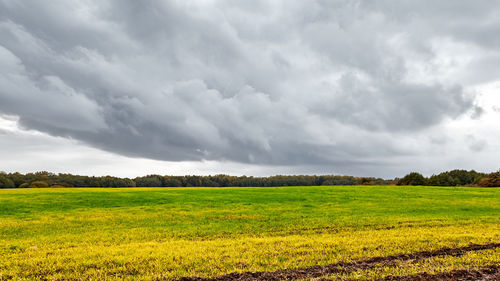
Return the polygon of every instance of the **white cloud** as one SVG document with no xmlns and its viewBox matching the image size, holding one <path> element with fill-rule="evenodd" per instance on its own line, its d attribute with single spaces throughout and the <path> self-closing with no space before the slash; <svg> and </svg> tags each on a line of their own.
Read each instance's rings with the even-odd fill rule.
<svg viewBox="0 0 500 281">
<path fill-rule="evenodd" d="M 338 173 L 396 176 L 405 171 L 422 169 L 427 173 L 438 170 L 463 167 L 491 169 L 494 162 L 476 160 L 490 155 L 500 142 L 486 131 L 499 116 L 491 104 L 491 87 L 499 77 L 500 41 L 496 39 L 500 23 L 493 13 L 500 8 L 495 2 L 476 3 L 454 0 L 440 2 L 439 9 L 421 2 L 401 1 L 396 4 L 385 1 L 171 1 L 140 3 L 135 1 L 27 2 L 0 0 L 0 113 L 16 116 L 21 130 L 4 134 L 3 140 L 13 151 L 23 149 L 18 143 L 45 143 L 62 158 L 53 160 L 59 164 L 74 156 L 86 164 L 73 164 L 74 170 L 89 171 L 93 159 L 103 163 L 146 161 L 151 170 L 167 165 L 200 171 L 219 167 L 220 172 L 259 173 L 268 171 Z M 36 167 L 42 167 L 47 156 L 28 149 Z M 119 164 L 121 171 L 130 171 L 129 164 Z M 68 152 L 54 148 L 62 141 Z M 30 135 L 33 130 L 44 133 L 36 137 Z M 103 164 L 102 169 L 110 169 L 111 164 Z"/>
</svg>

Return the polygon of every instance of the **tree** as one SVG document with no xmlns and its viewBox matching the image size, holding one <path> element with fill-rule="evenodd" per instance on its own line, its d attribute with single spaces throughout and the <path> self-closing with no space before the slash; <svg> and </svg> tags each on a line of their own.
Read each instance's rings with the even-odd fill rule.
<svg viewBox="0 0 500 281">
<path fill-rule="evenodd" d="M 171 176 L 164 176 L 163 180 L 164 184 L 163 186 L 170 187 L 179 187 L 183 186 L 181 180 L 180 182 L 179 177 Z"/>
<path fill-rule="evenodd" d="M 13 181 L 16 187 L 20 187 L 21 184 L 25 183 L 25 176 L 21 174 L 18 172 L 14 173 L 11 173 L 6 176 Z"/>
<path fill-rule="evenodd" d="M 459 181 L 455 180 L 452 176 L 450 176 L 448 172 L 444 172 L 446 173 L 441 173 L 437 175 L 433 175 L 428 179 L 427 184 L 433 186 L 454 186 L 461 185 Z"/>
<path fill-rule="evenodd" d="M 15 188 L 15 185 L 13 181 L 3 174 L 0 174 L 0 188 Z"/>
<path fill-rule="evenodd" d="M 137 187 L 159 187 L 163 186 L 162 176 L 156 175 L 147 175 L 149 176 L 142 177 L 138 177 L 134 179 Z"/>
<path fill-rule="evenodd" d="M 398 181 L 397 185 L 425 185 L 427 181 L 425 177 L 419 173 L 415 172 L 410 172 L 412 173 L 408 174 L 404 177 Z"/>
<path fill-rule="evenodd" d="M 479 173 L 473 170 L 469 171 L 463 170 L 453 170 L 451 171 L 443 172 L 437 175 L 432 175 L 429 179 L 427 183 L 428 185 L 437 186 L 459 186 L 472 185 L 478 183 L 480 179 L 484 178 L 487 174 Z"/>
</svg>

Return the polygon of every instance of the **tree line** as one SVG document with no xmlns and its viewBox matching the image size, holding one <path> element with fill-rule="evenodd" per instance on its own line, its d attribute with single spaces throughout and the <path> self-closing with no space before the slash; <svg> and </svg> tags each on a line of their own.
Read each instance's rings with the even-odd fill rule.
<svg viewBox="0 0 500 281">
<path fill-rule="evenodd" d="M 280 175 L 264 177 L 218 175 L 203 176 L 189 175 L 185 176 L 151 175 L 133 178 L 122 178 L 110 176 L 94 177 L 61 173 L 57 174 L 44 171 L 40 172 L 23 174 L 19 173 L 0 173 L 0 188 L 30 188 L 53 187 L 225 187 L 229 186 L 252 187 L 281 186 L 306 186 L 329 185 L 423 185 L 446 186 L 500 186 L 500 172 L 487 174 L 474 171 L 458 170 L 451 170 L 427 178 L 420 174 L 415 172 L 410 173 L 402 178 L 388 179 L 369 177 L 360 177 L 337 175 Z"/>
<path fill-rule="evenodd" d="M 392 184 L 393 180 L 386 180 L 381 178 L 332 175 L 311 176 L 309 175 L 281 175 L 266 177 L 238 176 L 222 175 L 198 176 L 194 175 L 180 176 L 171 176 L 151 175 L 140 177 L 132 178 L 123 178 L 108 176 L 97 177 L 93 176 L 86 176 L 58 173 L 40 172 L 23 174 L 19 173 L 0 173 L 0 188 L 24 188 L 47 187 L 160 187 L 216 187 L 239 186 L 243 187 L 288 186 L 338 185 L 381 185 Z"/>
<path fill-rule="evenodd" d="M 396 185 L 404 185 L 421 186 L 425 185 L 430 186 L 470 186 L 493 187 L 500 187 L 500 171 L 495 172 L 488 174 L 474 171 L 474 170 L 469 171 L 465 170 L 452 170 L 428 177 L 425 177 L 419 173 L 415 172 L 410 173 L 400 179 L 395 179 Z"/>
</svg>

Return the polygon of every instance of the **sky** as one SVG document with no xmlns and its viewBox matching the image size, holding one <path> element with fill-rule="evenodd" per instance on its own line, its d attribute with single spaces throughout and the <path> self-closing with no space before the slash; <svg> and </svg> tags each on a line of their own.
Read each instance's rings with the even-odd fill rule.
<svg viewBox="0 0 500 281">
<path fill-rule="evenodd" d="M 220 174 L 265 176 L 279 174 L 340 174 L 394 178 L 415 171 L 429 175 L 452 169 L 471 169 L 487 172 L 499 170 L 500 127 L 500 1 L 445 0 L 441 1 L 281 0 L 212 0 L 142 1 L 128 0 L 36 1 L 0 0 L 0 171 L 11 172 L 47 171 L 91 175 L 110 175 L 132 177 L 149 174 L 197 175 Z"/>
</svg>

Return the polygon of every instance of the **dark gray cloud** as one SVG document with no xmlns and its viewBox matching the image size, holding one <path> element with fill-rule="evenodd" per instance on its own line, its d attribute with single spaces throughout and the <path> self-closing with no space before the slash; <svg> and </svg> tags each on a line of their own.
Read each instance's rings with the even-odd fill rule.
<svg viewBox="0 0 500 281">
<path fill-rule="evenodd" d="M 500 9 L 496 2 L 444 1 L 430 5 L 428 1 L 261 1 L 61 1 L 24 1 L 0 0 L 0 113 L 18 116 L 23 127 L 84 142 L 95 147 L 124 155 L 174 161 L 207 159 L 279 165 L 307 164 L 340 166 L 375 165 L 389 157 L 416 154 L 413 144 L 399 141 L 421 134 L 447 121 L 469 114 L 478 119 L 482 110 L 475 103 L 476 93 L 472 86 L 496 80 L 500 71 L 492 61 L 500 61 L 499 37 L 500 21 L 495 15 Z M 483 142 L 475 142 L 470 149 L 481 149 Z"/>
</svg>

